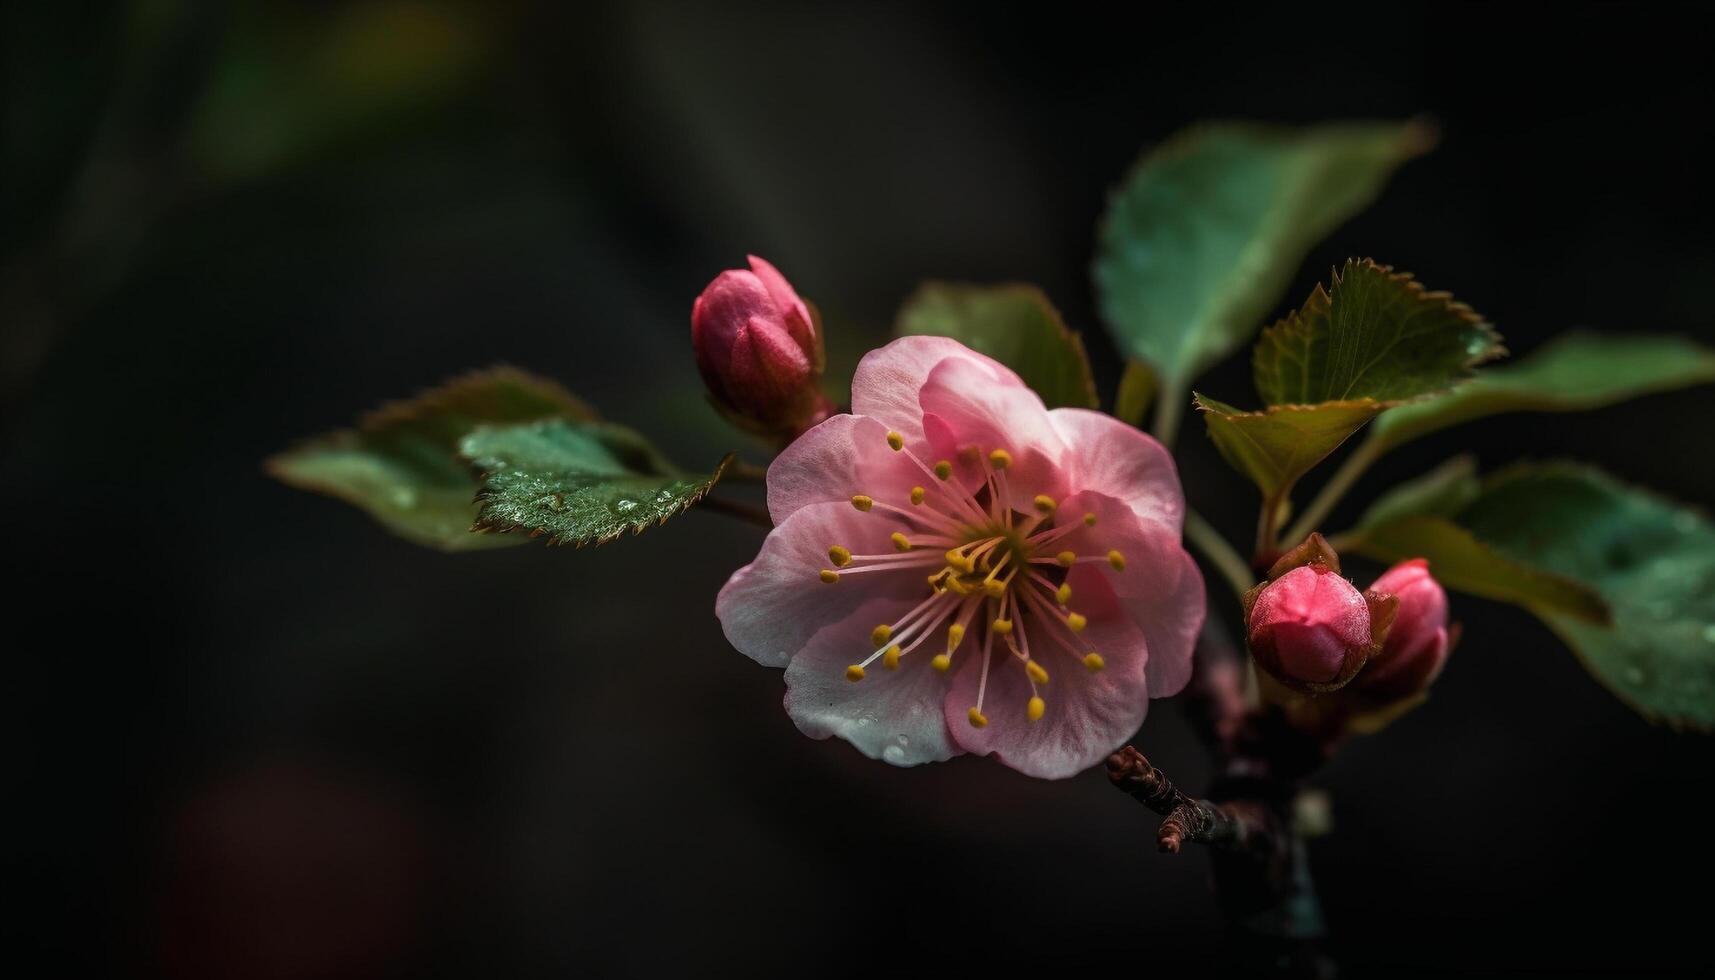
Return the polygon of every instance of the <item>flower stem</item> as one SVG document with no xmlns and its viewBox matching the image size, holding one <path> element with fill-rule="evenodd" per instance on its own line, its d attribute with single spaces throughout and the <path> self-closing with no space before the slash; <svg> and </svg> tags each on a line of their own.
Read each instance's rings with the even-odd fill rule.
<svg viewBox="0 0 1715 980">
<path fill-rule="evenodd" d="M 1236 595 L 1240 597 L 1256 583 L 1249 566 L 1235 549 L 1197 512 L 1187 509 L 1184 530 L 1186 539 L 1199 550 L 1210 563 L 1230 584 Z"/>
<path fill-rule="evenodd" d="M 1182 384 L 1164 381 L 1157 393 L 1157 399 L 1152 428 L 1152 435 L 1165 447 L 1171 450 L 1176 440 L 1186 398 L 1186 393 Z"/>
<path fill-rule="evenodd" d="M 1379 443 L 1372 437 L 1367 439 L 1347 457 L 1281 539 L 1283 546 L 1291 546 L 1307 538 L 1310 533 L 1319 529 L 1321 524 L 1355 483 L 1382 454 Z"/>
<path fill-rule="evenodd" d="M 724 475 L 726 479 L 737 482 L 752 483 L 761 483 L 765 482 L 767 470 L 766 466 L 760 466 L 736 457 L 727 468 Z"/>
<path fill-rule="evenodd" d="M 707 496 L 698 502 L 698 506 L 772 530 L 774 524 L 768 513 L 759 507 L 722 498 Z"/>
</svg>

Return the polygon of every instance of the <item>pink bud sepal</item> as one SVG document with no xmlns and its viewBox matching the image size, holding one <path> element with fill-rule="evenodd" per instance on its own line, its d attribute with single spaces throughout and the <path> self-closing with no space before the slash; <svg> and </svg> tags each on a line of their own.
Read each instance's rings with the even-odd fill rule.
<svg viewBox="0 0 1715 980">
<path fill-rule="evenodd" d="M 1398 609 L 1397 598 L 1373 591 L 1360 592 L 1341 575 L 1338 555 L 1320 534 L 1312 534 L 1305 542 L 1282 555 L 1269 570 L 1266 579 L 1243 596 L 1249 649 L 1259 668 L 1287 688 L 1305 694 L 1323 694 L 1344 688 L 1381 648 Z"/>
</svg>

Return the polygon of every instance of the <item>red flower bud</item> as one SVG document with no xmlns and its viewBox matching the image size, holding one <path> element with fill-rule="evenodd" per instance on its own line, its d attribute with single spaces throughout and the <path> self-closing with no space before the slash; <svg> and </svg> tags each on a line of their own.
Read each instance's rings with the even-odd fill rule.
<svg viewBox="0 0 1715 980">
<path fill-rule="evenodd" d="M 698 366 L 713 399 L 731 421 L 753 432 L 789 438 L 824 419 L 833 408 L 816 387 L 823 368 L 823 348 L 818 326 L 808 307 L 778 270 L 761 258 L 749 255 L 750 270 L 726 270 L 716 277 L 696 300 L 692 312 L 692 343 Z"/>
<path fill-rule="evenodd" d="M 1448 601 L 1442 586 L 1431 576 L 1426 559 L 1418 558 L 1398 564 L 1377 579 L 1371 587 L 1373 592 L 1391 594 L 1398 599 L 1398 612 L 1381 648 L 1354 683 L 1371 699 L 1393 700 L 1421 692 L 1440 673 L 1450 650 L 1452 638 L 1448 625 Z"/>
<path fill-rule="evenodd" d="M 1328 691 L 1342 686 L 1362 667 L 1372 647 L 1371 609 L 1366 597 L 1334 569 L 1320 562 L 1293 567 L 1256 591 L 1248 619 L 1249 646 L 1258 666 L 1289 686 L 1304 691 Z"/>
</svg>

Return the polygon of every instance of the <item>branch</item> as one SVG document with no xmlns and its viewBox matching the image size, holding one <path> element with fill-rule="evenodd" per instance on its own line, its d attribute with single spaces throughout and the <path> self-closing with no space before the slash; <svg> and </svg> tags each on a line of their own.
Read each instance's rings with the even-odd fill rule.
<svg viewBox="0 0 1715 980">
<path fill-rule="evenodd" d="M 1186 796 L 1135 747 L 1126 746 L 1107 759 L 1109 779 L 1114 785 L 1163 817 L 1157 836 L 1159 851 L 1176 854 L 1184 842 L 1201 843 L 1217 849 L 1238 852 L 1265 854 L 1277 851 L 1274 823 L 1265 810 L 1240 803 L 1218 804 Z"/>
</svg>

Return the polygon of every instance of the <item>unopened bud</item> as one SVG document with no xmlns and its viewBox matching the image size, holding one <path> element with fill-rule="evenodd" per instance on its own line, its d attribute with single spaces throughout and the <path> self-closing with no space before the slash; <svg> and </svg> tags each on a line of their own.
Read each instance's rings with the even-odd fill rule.
<svg viewBox="0 0 1715 980">
<path fill-rule="evenodd" d="M 1450 651 L 1453 635 L 1448 625 L 1448 602 L 1444 589 L 1431 575 L 1426 559 L 1417 558 L 1398 564 L 1379 577 L 1371 587 L 1372 592 L 1390 594 L 1398 600 L 1398 611 L 1381 647 L 1354 682 L 1354 689 L 1361 689 L 1367 698 L 1389 701 L 1414 695 L 1424 690 L 1440 672 Z"/>
<path fill-rule="evenodd" d="M 1372 644 L 1370 607 L 1364 595 L 1337 572 L 1321 564 L 1307 564 L 1290 570 L 1258 590 L 1249 613 L 1248 630 L 1249 645 L 1258 667 L 1294 689 L 1316 692 L 1332 690 L 1347 683 L 1365 663 Z"/>
<path fill-rule="evenodd" d="M 729 420 L 749 431 L 789 439 L 825 418 L 833 409 L 816 385 L 824 367 L 823 346 L 819 328 L 809 308 L 783 276 L 767 261 L 750 255 L 748 270 L 727 270 L 716 277 L 696 300 L 692 312 L 692 343 L 698 367 L 713 399 Z"/>
</svg>

